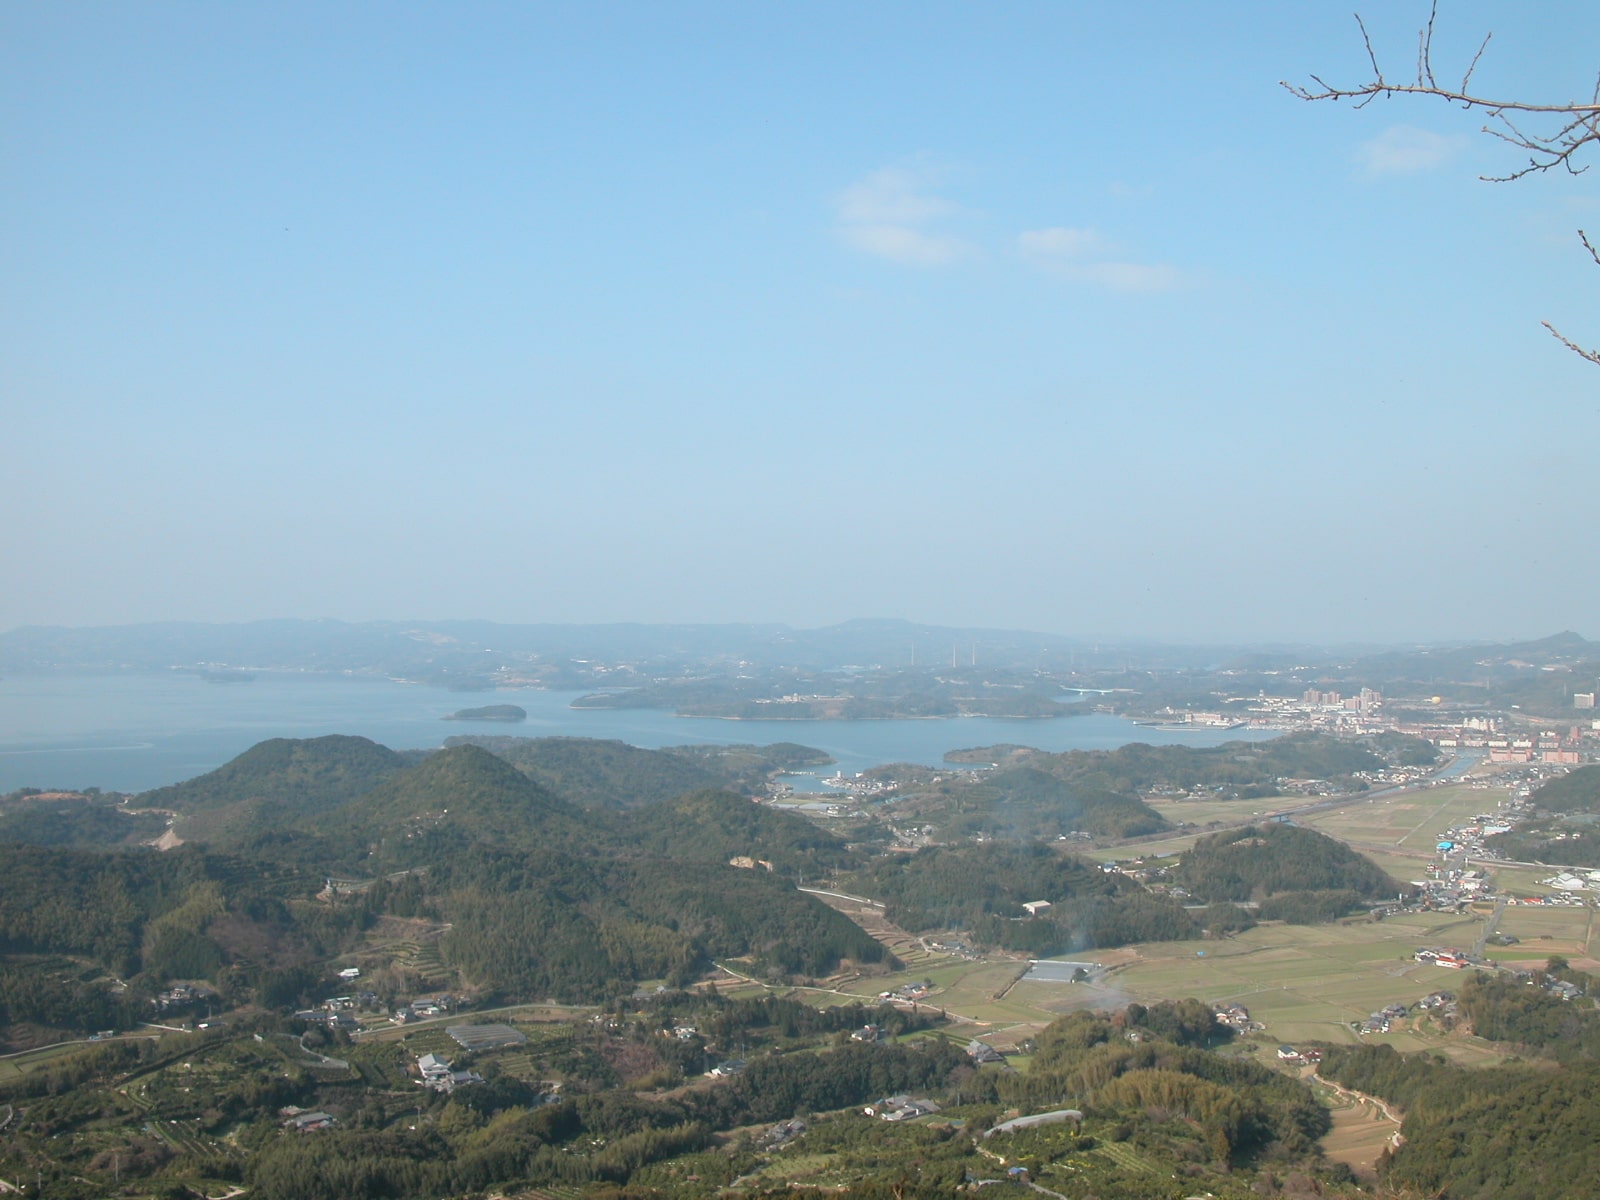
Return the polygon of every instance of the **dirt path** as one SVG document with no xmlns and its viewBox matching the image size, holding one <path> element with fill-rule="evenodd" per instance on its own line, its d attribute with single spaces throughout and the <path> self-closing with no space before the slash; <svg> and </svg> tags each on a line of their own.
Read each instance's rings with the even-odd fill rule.
<svg viewBox="0 0 1600 1200">
<path fill-rule="evenodd" d="M 1324 1154 L 1330 1160 L 1344 1163 L 1368 1181 L 1374 1177 L 1376 1163 L 1383 1151 L 1398 1148 L 1404 1140 L 1400 1132 L 1401 1116 L 1383 1100 L 1345 1087 L 1321 1076 L 1314 1069 L 1305 1076 L 1307 1081 L 1327 1089 L 1334 1094 L 1335 1102 L 1331 1107 L 1333 1128 L 1322 1140 Z"/>
</svg>

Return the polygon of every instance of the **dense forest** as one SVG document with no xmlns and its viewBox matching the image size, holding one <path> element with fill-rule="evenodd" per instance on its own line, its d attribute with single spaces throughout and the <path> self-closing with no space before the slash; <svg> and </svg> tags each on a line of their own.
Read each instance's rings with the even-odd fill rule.
<svg viewBox="0 0 1600 1200">
<path fill-rule="evenodd" d="M 1596 830 L 1593 819 L 1600 810 L 1600 766 L 1585 766 L 1545 783 L 1533 792 L 1531 800 L 1537 811 L 1535 818 L 1522 823 L 1515 830 L 1486 839 L 1486 846 L 1508 860 L 1540 862 L 1563 866 L 1589 868 L 1600 867 L 1600 831 Z"/>
<path fill-rule="evenodd" d="M 1588 1060 L 1555 1071 L 1526 1064 L 1468 1069 L 1426 1053 L 1404 1057 L 1385 1044 L 1328 1048 L 1319 1073 L 1346 1086 L 1385 1098 L 1404 1110 L 1404 1145 L 1379 1159 L 1383 1183 L 1397 1191 L 1460 1200 L 1584 1200 L 1600 1193 L 1600 1163 L 1593 1148 L 1600 1143 L 1600 1065 Z"/>
<path fill-rule="evenodd" d="M 1199 929 L 1176 902 L 1152 894 L 1121 874 L 1108 874 L 1086 862 L 1043 845 L 1016 846 L 994 843 L 959 847 L 931 847 L 908 856 L 880 860 L 859 875 L 853 885 L 884 901 L 890 921 L 913 931 L 963 930 L 980 942 L 1042 956 L 1141 941 L 1179 940 L 1199 936 Z M 1051 907 L 1031 916 L 1023 904 L 1046 900 Z"/>
<path fill-rule="evenodd" d="M 14 795 L 0 809 L 0 842 L 23 842 L 39 845 L 104 849 L 136 846 L 160 837 L 169 823 L 163 814 L 151 811 L 130 814 L 119 805 L 120 796 L 111 795 L 47 792 L 31 789 Z"/>
<path fill-rule="evenodd" d="M 1594 978 L 1570 968 L 1562 958 L 1551 958 L 1545 971 L 1475 976 L 1464 984 L 1459 999 L 1462 1014 L 1475 1035 L 1493 1041 L 1510 1043 L 1526 1054 L 1565 1061 L 1588 1060 L 1600 1061 L 1600 1009 L 1596 1009 L 1594 997 L 1600 993 Z M 1567 984 L 1579 991 L 1578 999 L 1565 998 L 1548 986 L 1553 983 Z"/>
<path fill-rule="evenodd" d="M 1368 901 L 1392 898 L 1406 888 L 1346 844 L 1313 831 L 1282 822 L 1229 830 L 1203 838 L 1186 851 L 1172 876 L 1197 899 L 1209 903 L 1255 901 L 1262 919 L 1281 919 L 1298 925 L 1327 922 L 1363 907 Z"/>
<path fill-rule="evenodd" d="M 1134 796 L 1158 789 L 1208 793 L 1243 798 L 1279 795 L 1281 782 L 1290 779 L 1334 780 L 1351 790 L 1365 789 L 1357 774 L 1382 769 L 1386 760 L 1372 749 L 1354 741 L 1315 734 L 1293 734 L 1262 742 L 1230 742 L 1214 747 L 1162 746 L 1134 743 L 1109 751 L 1077 750 L 1056 754 L 1015 746 L 980 748 L 946 756 L 957 762 L 993 762 L 999 767 L 1027 766 L 1080 787 Z"/>
<path fill-rule="evenodd" d="M 825 974 L 842 961 L 894 965 L 880 944 L 843 916 L 792 887 L 792 878 L 855 862 L 839 841 L 798 816 L 719 792 L 701 792 L 637 809 L 588 811 L 552 793 L 501 759 L 471 744 L 449 748 L 410 766 L 364 739 L 329 738 L 303 743 L 266 743 L 210 775 L 146 798 L 199 809 L 202 818 L 259 805 L 280 819 L 266 829 L 229 824 L 215 846 L 187 844 L 168 852 L 54 846 L 56 823 L 12 824 L 36 843 L 0 842 L 0 952 L 12 957 L 0 997 L 11 1026 L 53 1015 L 56 1028 L 81 1031 L 125 1027 L 130 1014 L 170 981 L 203 980 L 231 1002 L 253 997 L 271 1005 L 306 1003 L 327 994 L 326 963 L 361 946 L 365 933 L 383 919 L 421 920 L 441 929 L 436 951 L 455 984 L 484 1000 L 596 1000 L 627 992 L 641 979 L 692 980 L 718 958 L 738 958 L 749 972 L 775 976 Z M 114 806 L 73 800 L 73 813 L 99 811 L 102 821 L 148 821 Z M 80 819 L 71 827 L 76 840 L 97 846 L 106 835 Z M 5 810 L 31 816 L 45 801 L 23 796 Z M 104 979 L 55 958 L 64 955 L 96 964 Z M 102 1002 L 113 979 L 123 1000 Z"/>
<path fill-rule="evenodd" d="M 1600 765 L 1579 768 L 1565 775 L 1547 782 L 1534 791 L 1530 801 L 1537 809 L 1553 813 L 1600 813 Z"/>
<path fill-rule="evenodd" d="M 759 789 L 770 774 L 780 770 L 829 764 L 833 760 L 824 752 L 786 742 L 769 746 L 690 746 L 653 750 L 641 749 L 619 741 L 569 737 L 530 738 L 476 735 L 446 739 L 446 747 L 470 743 L 490 751 L 552 792 L 582 807 L 608 809 L 646 807 L 695 791 L 726 789 L 749 793 Z"/>
</svg>

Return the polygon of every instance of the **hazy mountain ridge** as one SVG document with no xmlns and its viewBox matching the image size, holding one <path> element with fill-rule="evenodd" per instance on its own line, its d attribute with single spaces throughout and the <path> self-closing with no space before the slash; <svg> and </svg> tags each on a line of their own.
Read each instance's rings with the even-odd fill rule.
<svg viewBox="0 0 1600 1200">
<path fill-rule="evenodd" d="M 978 627 L 930 625 L 899 619 L 858 619 L 809 630 L 778 623 L 704 624 L 502 624 L 484 621 L 364 621 L 279 619 L 237 623 L 172 622 L 100 627 L 23 626 L 0 634 L 0 671 L 97 671 L 152 670 L 220 665 L 332 673 L 455 674 L 464 679 L 486 675 L 485 654 L 532 662 L 531 656 L 567 667 L 574 660 L 675 664 L 831 669 L 851 665 L 967 664 L 1114 671 L 1130 666 L 1152 669 L 1284 669 L 1295 665 L 1401 662 L 1418 654 L 1440 663 L 1523 653 L 1600 657 L 1600 646 L 1569 632 L 1533 642 L 1397 647 L 1348 645 L 1211 643 L 1189 645 L 1146 639 L 1092 637 Z"/>
</svg>

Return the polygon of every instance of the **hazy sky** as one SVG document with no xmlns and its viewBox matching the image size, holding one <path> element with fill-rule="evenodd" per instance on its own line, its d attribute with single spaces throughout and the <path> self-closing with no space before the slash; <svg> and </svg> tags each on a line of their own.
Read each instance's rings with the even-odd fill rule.
<svg viewBox="0 0 1600 1200">
<path fill-rule="evenodd" d="M 1481 183 L 1519 162 L 1469 114 L 1429 101 L 1309 106 L 1277 81 L 1360 80 L 1366 64 L 1348 0 L 1174 3 L 266 4 L 15 4 L 0 7 L 0 626 L 288 616 L 826 623 L 857 616 L 1169 638 L 1440 638 L 1600 631 L 1600 371 L 1554 343 L 1538 321 L 1600 344 L 1600 277 L 1575 232 L 1600 229 L 1600 172 Z M 1561 101 L 1588 94 L 1600 67 L 1600 5 L 1442 2 L 1437 63 L 1456 76 L 1484 31 L 1496 34 L 1474 81 L 1488 94 Z M 1364 4 L 1389 75 L 1407 75 L 1426 2 Z"/>
</svg>

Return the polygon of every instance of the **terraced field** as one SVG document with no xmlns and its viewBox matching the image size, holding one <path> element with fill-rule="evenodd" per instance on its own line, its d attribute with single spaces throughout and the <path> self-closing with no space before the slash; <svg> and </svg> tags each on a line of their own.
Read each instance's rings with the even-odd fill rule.
<svg viewBox="0 0 1600 1200">
<path fill-rule="evenodd" d="M 1332 1085 L 1312 1075 L 1311 1079 L 1320 1099 L 1329 1108 L 1333 1127 L 1321 1141 L 1324 1153 L 1331 1161 L 1344 1163 L 1365 1180 L 1370 1181 L 1376 1178 L 1374 1166 L 1383 1151 L 1391 1145 L 1400 1128 L 1395 1111 L 1369 1097 Z"/>
</svg>

